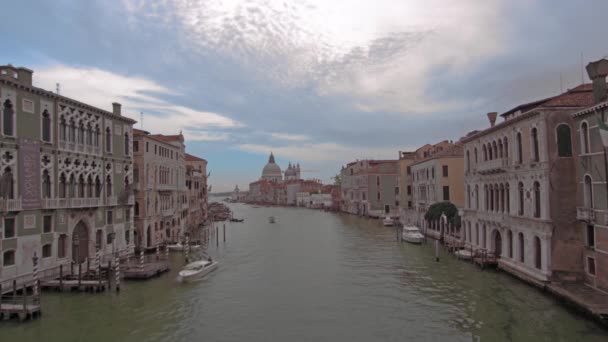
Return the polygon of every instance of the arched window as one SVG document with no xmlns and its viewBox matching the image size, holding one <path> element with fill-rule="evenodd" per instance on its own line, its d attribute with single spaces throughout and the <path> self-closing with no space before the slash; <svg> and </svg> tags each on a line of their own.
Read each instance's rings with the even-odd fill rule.
<svg viewBox="0 0 608 342">
<path fill-rule="evenodd" d="M 72 174 L 69 179 L 69 184 L 68 188 L 69 194 L 69 198 L 74 198 L 76 194 L 76 180 L 74 174 Z"/>
<path fill-rule="evenodd" d="M 112 180 L 110 175 L 109 174 L 106 178 L 106 186 L 105 184 L 106 190 L 106 195 L 107 197 L 111 197 L 112 195 Z"/>
<path fill-rule="evenodd" d="M 42 140 L 46 142 L 50 142 L 51 140 L 51 120 L 50 115 L 47 110 L 44 110 L 42 114 Z"/>
<path fill-rule="evenodd" d="M 504 157 L 507 158 L 508 158 L 509 154 L 508 144 L 508 140 L 507 137 L 504 137 L 503 142 L 504 148 L 503 146 L 504 150 Z"/>
<path fill-rule="evenodd" d="M 475 185 L 475 194 L 474 192 L 475 200 L 475 209 L 479 210 L 479 189 L 478 185 Z"/>
<path fill-rule="evenodd" d="M 78 187 L 78 197 L 80 198 L 84 198 L 85 196 L 85 183 L 84 176 L 82 175 L 79 176 Z"/>
<path fill-rule="evenodd" d="M 499 203 L 500 195 L 499 188 L 498 184 L 495 184 L 494 187 L 494 210 L 498 212 L 500 209 L 499 210 L 500 201 Z"/>
<path fill-rule="evenodd" d="M 517 150 L 517 162 L 521 164 L 523 161 L 523 154 L 522 137 L 521 132 L 518 132 L 516 136 Z"/>
<path fill-rule="evenodd" d="M 498 158 L 503 158 L 503 144 L 501 139 L 499 139 L 498 142 Z"/>
<path fill-rule="evenodd" d="M 93 198 L 94 196 L 94 187 L 93 180 L 91 175 L 90 174 L 87 178 L 87 197 L 89 198 Z"/>
<path fill-rule="evenodd" d="M 494 210 L 494 189 L 493 185 L 490 185 L 489 188 L 489 210 L 492 211 Z"/>
<path fill-rule="evenodd" d="M 86 144 L 90 146 L 93 145 L 93 129 L 90 123 L 88 123 L 87 126 L 86 140 Z"/>
<path fill-rule="evenodd" d="M 471 208 L 471 190 L 470 185 L 467 185 L 467 207 L 470 208 Z"/>
<path fill-rule="evenodd" d="M 13 105 L 11 101 L 7 99 L 4 103 L 3 106 L 3 131 L 4 135 L 9 136 L 13 136 L 14 134 L 13 126 L 14 124 L 14 112 Z"/>
<path fill-rule="evenodd" d="M 488 151 L 488 160 L 493 160 L 493 151 L 491 143 L 488 143 L 487 147 Z"/>
<path fill-rule="evenodd" d="M 79 127 L 78 142 L 80 144 L 84 144 L 85 140 L 85 127 L 83 122 L 82 121 L 79 123 Z"/>
<path fill-rule="evenodd" d="M 542 259 L 541 257 L 542 253 L 541 246 L 541 242 L 539 237 L 535 236 L 534 238 L 534 242 L 535 266 L 537 269 L 542 269 Z"/>
<path fill-rule="evenodd" d="M 589 208 L 593 208 L 594 207 L 593 194 L 593 186 L 591 177 L 589 175 L 585 175 L 584 180 L 584 203 L 585 207 Z"/>
<path fill-rule="evenodd" d="M 66 198 L 67 192 L 67 182 L 66 175 L 63 173 L 62 172 L 59 178 L 59 197 L 62 198 Z"/>
<path fill-rule="evenodd" d="M 499 211 L 504 212 L 505 210 L 505 195 L 504 190 L 505 192 L 504 185 L 505 184 L 500 184 L 500 198 L 499 203 L 500 201 L 500 207 Z"/>
<path fill-rule="evenodd" d="M 60 140 L 62 141 L 66 141 L 67 139 L 67 125 L 66 120 L 64 116 L 61 116 L 60 119 L 60 124 L 59 128 L 60 134 Z"/>
<path fill-rule="evenodd" d="M 522 232 L 518 233 L 518 237 L 519 253 L 519 261 L 522 263 L 526 262 L 525 261 L 525 242 L 524 237 Z"/>
<path fill-rule="evenodd" d="M 532 139 L 532 150 L 533 156 L 532 154 L 533 161 L 534 161 L 538 162 L 540 157 L 539 154 L 539 147 L 538 130 L 535 126 L 531 131 Z"/>
<path fill-rule="evenodd" d="M 137 202 L 135 202 L 134 207 L 134 216 L 137 217 L 139 216 L 139 203 Z"/>
<path fill-rule="evenodd" d="M 476 234 L 475 232 L 476 241 L 476 245 L 479 246 L 479 239 L 480 235 L 479 232 L 479 226 L 477 222 L 475 225 Z"/>
<path fill-rule="evenodd" d="M 124 153 L 125 155 L 129 155 L 129 146 L 130 142 L 129 141 L 129 137 L 128 133 L 125 133 L 124 136 Z"/>
<path fill-rule="evenodd" d="M 540 186 L 539 182 L 534 182 L 534 217 L 539 218 L 541 217 L 541 201 Z"/>
<path fill-rule="evenodd" d="M 519 207 L 518 214 L 521 216 L 525 215 L 524 214 L 524 187 L 522 182 L 519 182 L 518 186 L 519 198 Z"/>
<path fill-rule="evenodd" d="M 474 158 L 476 165 L 478 162 L 478 154 L 477 147 L 475 147 L 474 150 Z"/>
<path fill-rule="evenodd" d="M 102 188 L 99 176 L 97 176 L 95 180 L 95 196 L 98 198 L 102 197 L 101 196 Z"/>
<path fill-rule="evenodd" d="M 493 141 L 492 145 L 493 151 L 493 155 L 494 159 L 497 159 L 498 157 L 498 150 L 496 141 Z"/>
<path fill-rule="evenodd" d="M 106 138 L 105 136 L 106 142 L 106 151 L 108 152 L 112 152 L 112 136 L 111 131 L 109 127 L 107 127 L 106 130 Z"/>
<path fill-rule="evenodd" d="M 561 157 L 572 157 L 571 135 L 570 128 L 567 124 L 561 124 L 556 128 L 557 134 L 558 156 Z"/>
<path fill-rule="evenodd" d="M 99 147 L 100 135 L 101 135 L 100 130 L 100 129 L 99 125 L 96 125 L 95 128 L 94 142 L 94 146 Z"/>
<path fill-rule="evenodd" d="M 69 134 L 69 141 L 71 142 L 75 142 L 76 140 L 76 125 L 74 120 L 73 117 L 70 121 Z"/>
<path fill-rule="evenodd" d="M 506 208 L 506 212 L 509 213 L 510 213 L 510 187 L 508 183 L 505 186 Z"/>
<path fill-rule="evenodd" d="M 12 173 L 12 169 L 10 167 L 6 167 L 4 170 L 4 174 L 2 177 L 2 183 L 1 185 L 3 189 L 3 192 L 1 197 L 9 199 L 14 199 L 15 195 L 14 190 L 14 178 Z"/>
<path fill-rule="evenodd" d="M 482 151 L 483 161 L 487 161 L 488 160 L 487 153 L 487 149 L 485 143 L 482 147 Z"/>
<path fill-rule="evenodd" d="M 44 170 L 42 176 L 42 194 L 43 198 L 50 198 L 51 196 L 51 181 L 50 176 L 48 170 Z"/>
<path fill-rule="evenodd" d="M 508 256 L 509 258 L 513 258 L 513 235 L 511 230 L 510 229 L 507 233 L 508 252 Z"/>
<path fill-rule="evenodd" d="M 588 125 L 586 121 L 585 121 L 581 123 L 580 129 L 581 149 L 582 153 L 585 154 L 590 153 L 589 138 L 589 132 Z"/>
<path fill-rule="evenodd" d="M 485 208 L 483 208 L 487 211 L 489 210 L 490 206 L 489 200 L 489 196 L 488 185 L 484 185 L 484 190 L 485 204 Z"/>
<path fill-rule="evenodd" d="M 485 224 L 484 224 L 482 228 L 482 248 L 486 248 L 486 241 L 487 239 L 486 234 L 487 228 Z"/>
<path fill-rule="evenodd" d="M 466 152 L 466 170 L 469 171 L 470 171 L 470 153 L 468 149 Z"/>
</svg>

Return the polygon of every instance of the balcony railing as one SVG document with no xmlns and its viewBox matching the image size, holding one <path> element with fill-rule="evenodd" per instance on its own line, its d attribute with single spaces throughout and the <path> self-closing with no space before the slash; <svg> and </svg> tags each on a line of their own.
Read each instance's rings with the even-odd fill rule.
<svg viewBox="0 0 608 342">
<path fill-rule="evenodd" d="M 504 172 L 508 165 L 508 159 L 504 158 L 499 158 L 501 159 L 497 159 L 486 161 L 480 162 L 476 167 L 477 172 L 484 174 L 497 173 Z"/>
<path fill-rule="evenodd" d="M 107 197 L 106 200 L 106 205 L 111 206 L 116 206 L 118 203 L 117 197 Z"/>
<path fill-rule="evenodd" d="M 175 212 L 175 210 L 173 209 L 163 209 L 165 210 L 161 210 L 161 214 L 163 217 L 172 216 Z"/>
<path fill-rule="evenodd" d="M 577 220 L 588 222 L 590 223 L 595 221 L 596 217 L 595 216 L 595 212 L 593 208 L 583 207 L 577 207 Z"/>
<path fill-rule="evenodd" d="M 22 203 L 20 198 L 18 199 L 0 199 L 0 210 L 7 212 L 10 211 L 18 211 L 22 210 Z"/>
</svg>

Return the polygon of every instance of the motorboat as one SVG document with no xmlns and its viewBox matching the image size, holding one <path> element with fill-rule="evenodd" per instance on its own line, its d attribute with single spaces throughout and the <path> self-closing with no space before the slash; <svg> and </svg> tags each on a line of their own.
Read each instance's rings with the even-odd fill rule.
<svg viewBox="0 0 608 342">
<path fill-rule="evenodd" d="M 186 248 L 186 246 L 178 242 L 177 244 L 167 245 L 168 250 L 172 252 L 180 252 L 185 250 Z M 196 250 L 201 248 L 201 246 L 199 245 L 190 245 L 190 250 Z"/>
<path fill-rule="evenodd" d="M 454 253 L 457 258 L 465 260 L 471 260 L 473 256 L 473 254 L 470 250 L 464 249 L 460 249 L 462 250 L 459 250 Z"/>
<path fill-rule="evenodd" d="M 200 260 L 188 264 L 178 273 L 179 279 L 185 282 L 189 282 L 198 280 L 202 278 L 211 272 L 218 268 L 218 261 L 206 260 Z"/>
<path fill-rule="evenodd" d="M 395 222 L 391 217 L 387 216 L 387 217 L 383 219 L 383 222 L 382 220 L 384 226 L 394 226 Z"/>
<path fill-rule="evenodd" d="M 421 233 L 418 227 L 412 226 L 404 226 L 403 229 L 402 235 L 402 239 L 407 242 L 415 244 L 420 244 L 424 241 L 424 237 Z"/>
<path fill-rule="evenodd" d="M 231 218 L 230 221 L 233 222 L 244 222 L 244 219 L 243 218 L 237 219 L 239 218 Z"/>
<path fill-rule="evenodd" d="M 269 219 L 269 223 L 275 223 L 276 221 L 276 220 L 274 216 L 270 216 Z"/>
</svg>

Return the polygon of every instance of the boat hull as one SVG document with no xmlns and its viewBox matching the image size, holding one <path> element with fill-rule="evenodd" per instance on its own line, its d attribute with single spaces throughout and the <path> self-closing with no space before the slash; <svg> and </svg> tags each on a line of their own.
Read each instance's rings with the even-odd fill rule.
<svg viewBox="0 0 608 342">
<path fill-rule="evenodd" d="M 212 264 L 200 270 L 194 271 L 186 271 L 184 270 L 180 271 L 178 275 L 183 282 L 191 282 L 199 280 L 218 268 L 218 262 L 213 262 Z"/>
</svg>

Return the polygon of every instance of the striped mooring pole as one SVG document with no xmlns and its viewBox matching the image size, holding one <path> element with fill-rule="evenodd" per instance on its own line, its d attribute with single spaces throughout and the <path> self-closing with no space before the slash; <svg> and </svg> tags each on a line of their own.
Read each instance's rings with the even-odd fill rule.
<svg viewBox="0 0 608 342">
<path fill-rule="evenodd" d="M 168 261 L 169 259 L 169 251 L 168 244 L 169 246 L 168 242 L 165 242 L 165 256 Z"/>
<path fill-rule="evenodd" d="M 139 267 L 141 272 L 142 270 L 143 272 L 145 258 L 144 255 L 144 251 L 142 247 L 140 250 Z"/>
<path fill-rule="evenodd" d="M 36 297 L 38 294 L 38 258 L 36 253 L 35 251 L 33 258 L 32 257 L 33 263 L 33 293 Z M 25 297 L 25 292 L 24 295 Z"/>
<path fill-rule="evenodd" d="M 159 260 L 160 256 L 160 244 L 161 243 L 157 242 L 156 247 L 156 259 Z"/>
<path fill-rule="evenodd" d="M 189 254 L 190 250 L 189 237 L 190 236 L 186 235 L 186 240 L 185 245 L 186 243 L 185 250 L 185 260 L 187 264 L 189 261 Z"/>
<path fill-rule="evenodd" d="M 96 256 L 96 263 L 95 267 L 97 271 L 99 276 L 100 276 L 101 272 L 101 255 L 100 257 L 101 252 L 99 251 L 97 251 Z"/>
<path fill-rule="evenodd" d="M 119 254 L 120 253 L 116 252 L 115 257 L 115 282 L 116 292 L 119 292 L 120 290 L 120 261 Z"/>
</svg>

